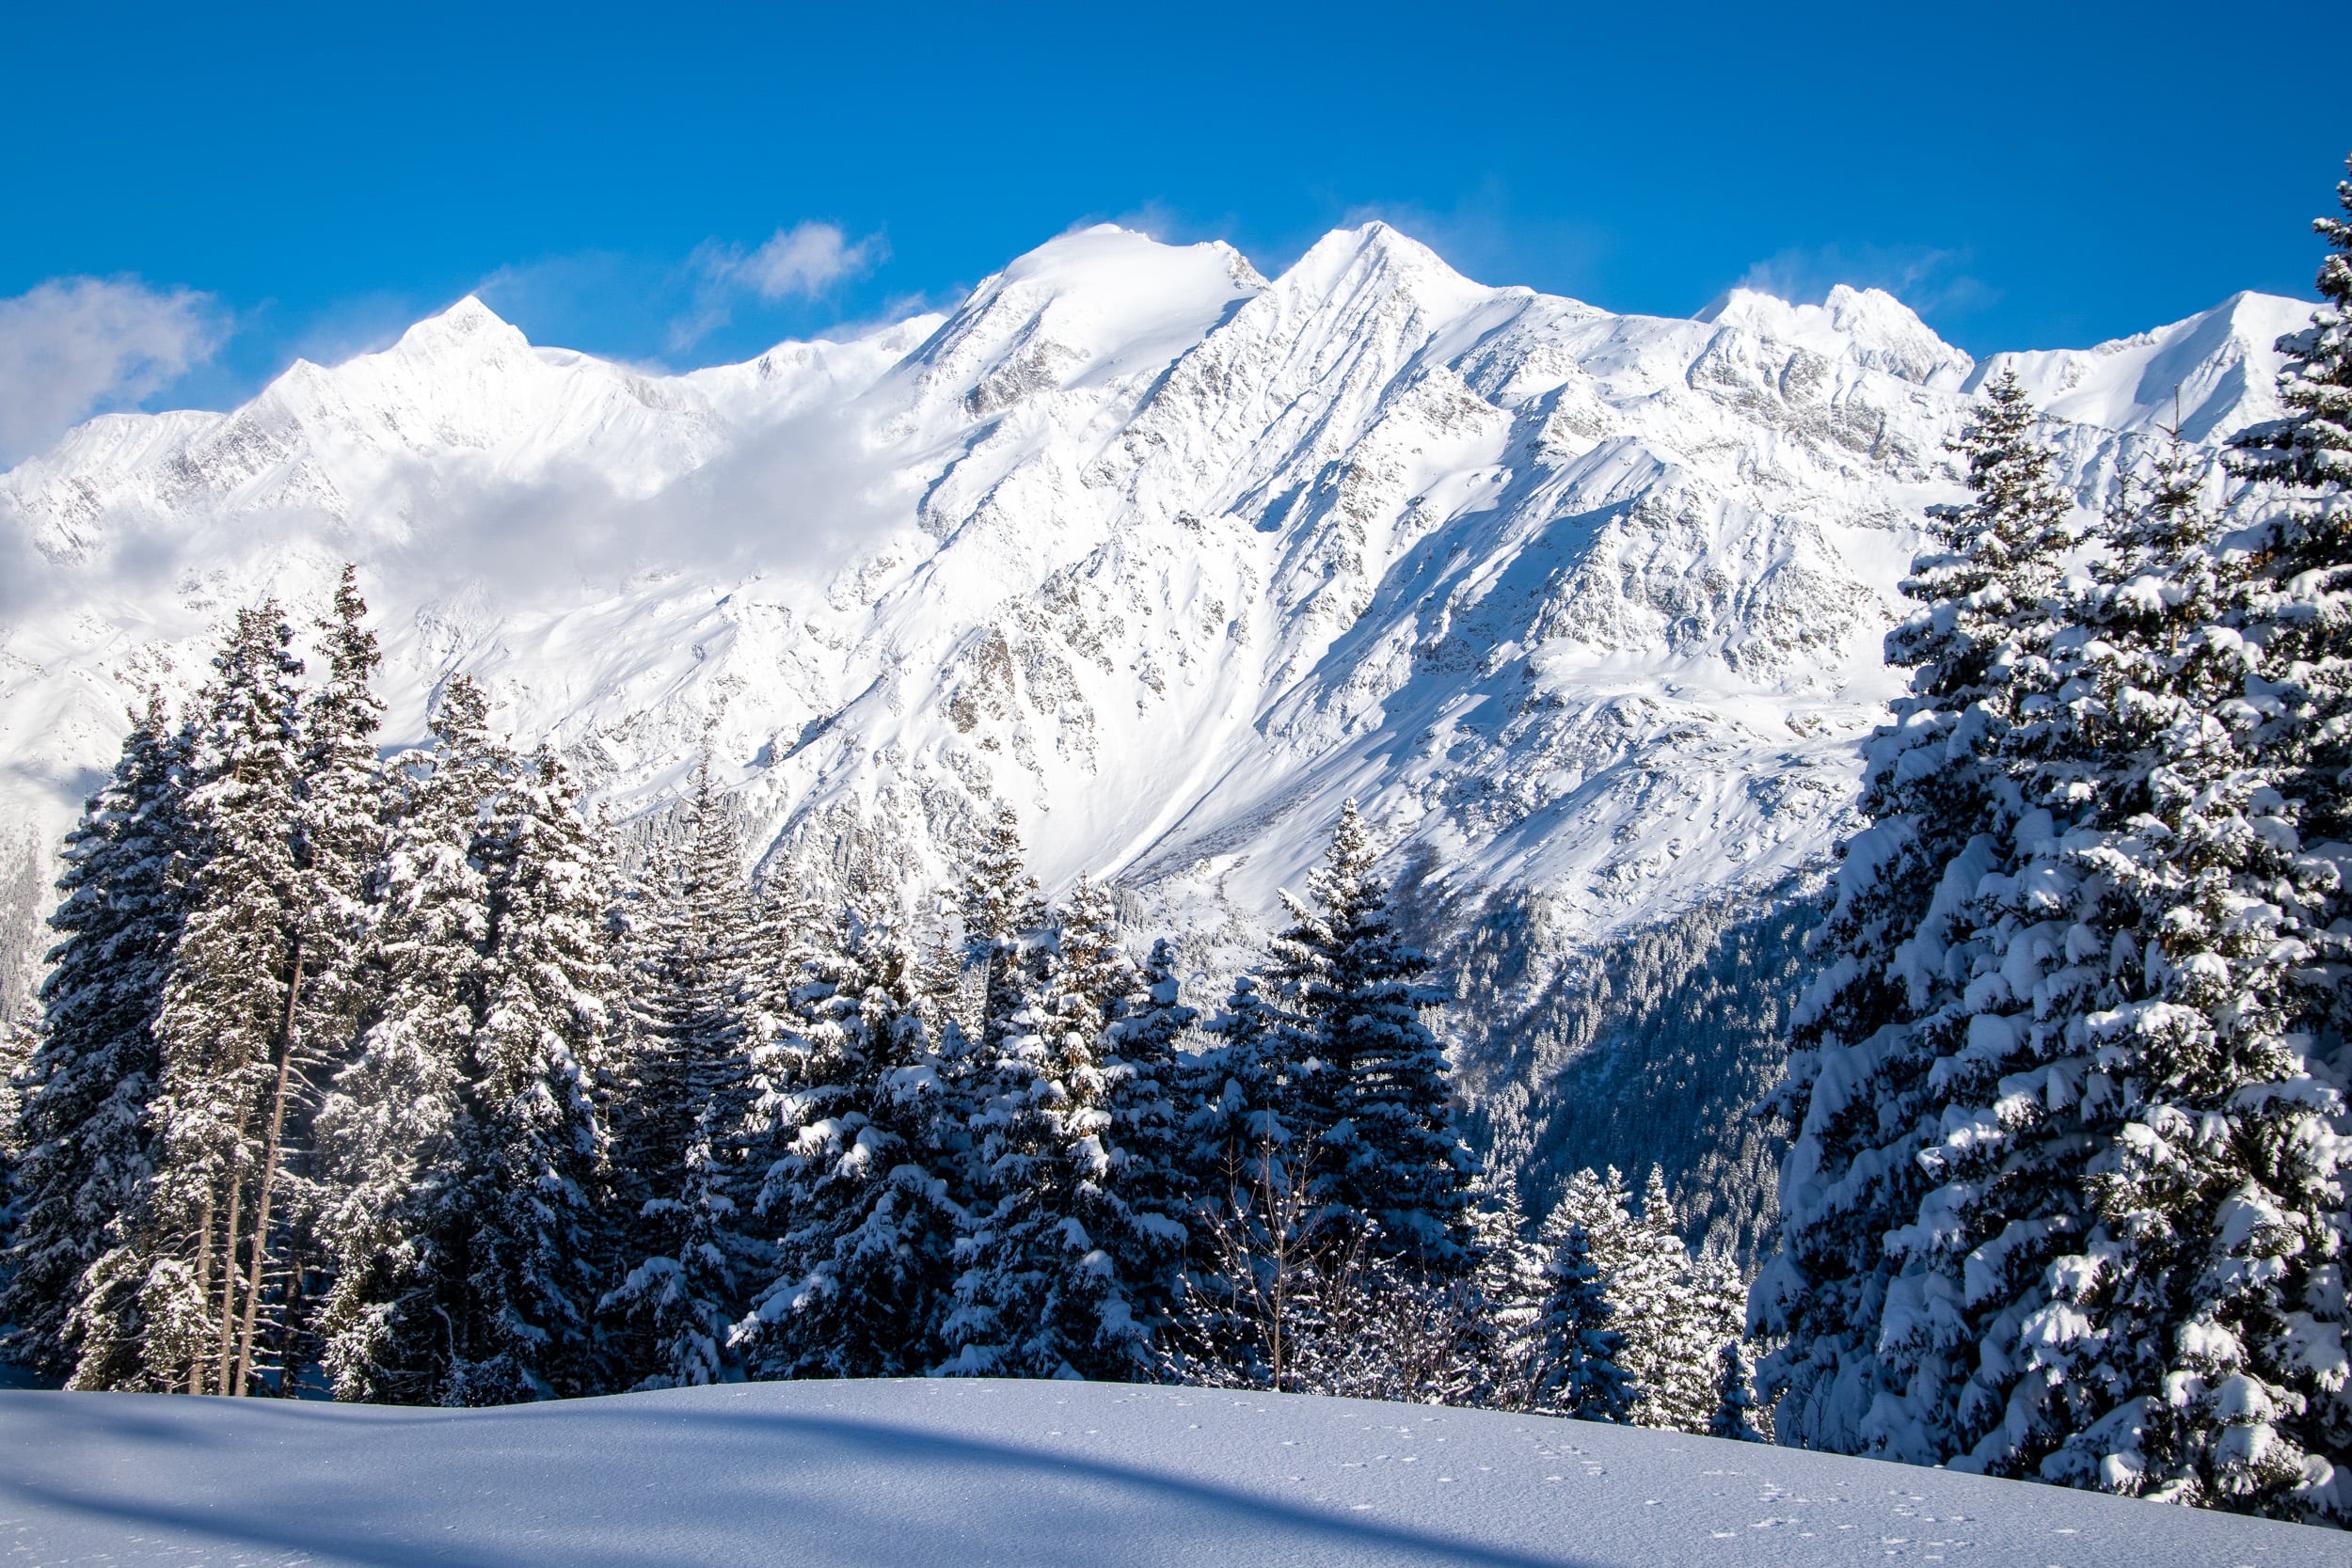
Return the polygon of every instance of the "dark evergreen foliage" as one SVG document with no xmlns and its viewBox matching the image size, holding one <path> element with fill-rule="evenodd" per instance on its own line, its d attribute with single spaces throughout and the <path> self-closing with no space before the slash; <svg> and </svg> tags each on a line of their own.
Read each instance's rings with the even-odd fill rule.
<svg viewBox="0 0 2352 1568">
<path fill-rule="evenodd" d="M 106 1288 L 84 1304 L 84 1274 L 102 1257 L 128 1259 L 145 1198 L 152 1157 L 147 1106 L 157 1086 L 158 1060 L 152 1031 L 183 915 L 186 736 L 174 730 L 159 697 L 150 696 L 106 786 L 91 800 L 64 847 L 59 905 L 49 924 L 60 934 L 41 992 L 42 1025 L 22 1079 L 13 1138 L 22 1149 L 14 1168 L 15 1217 L 0 1303 L 7 1355 L 48 1377 L 67 1378 L 88 1349 L 92 1379 L 110 1384 L 136 1376 L 136 1277 L 109 1264 Z"/>
</svg>

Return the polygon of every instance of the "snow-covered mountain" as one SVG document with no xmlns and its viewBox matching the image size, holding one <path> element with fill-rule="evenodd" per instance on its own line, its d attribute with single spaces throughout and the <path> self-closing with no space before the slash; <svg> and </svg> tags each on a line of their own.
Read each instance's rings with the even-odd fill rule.
<svg viewBox="0 0 2352 1568">
<path fill-rule="evenodd" d="M 915 898 L 948 882 L 993 799 L 1017 805 L 1049 886 L 1090 868 L 1192 938 L 1203 975 L 1239 955 L 1310 866 L 1343 798 L 1361 798 L 1433 940 L 1476 953 L 1489 1019 L 1517 1016 L 1592 956 L 1695 911 L 1761 911 L 1832 846 L 1851 806 L 1857 742 L 1895 686 L 1878 656 L 1923 504 L 1959 494 L 1945 447 L 1986 372 L 1885 293 L 1838 288 L 1819 307 L 1737 291 L 1694 321 L 1615 315 L 1573 300 L 1469 282 L 1411 239 L 1379 223 L 1330 234 L 1271 281 L 1223 244 L 1171 247 L 1107 226 L 1057 238 L 983 282 L 955 310 L 675 377 L 536 346 L 472 298 L 416 325 L 393 348 L 328 369 L 300 362 L 240 410 L 96 419 L 0 482 L 0 803 L 18 838 L 9 903 L 21 985 L 51 845 L 112 755 L 138 685 L 193 689 L 213 630 L 232 605 L 266 591 L 313 604 L 343 558 L 358 562 L 384 632 L 395 737 L 420 734 L 435 685 L 457 668 L 485 679 L 521 736 L 553 736 L 615 801 L 656 803 L 707 741 L 735 784 L 759 846 Z M 2273 413 L 2274 342 L 2309 307 L 2246 293 L 2188 321 L 2096 349 L 2015 356 L 2090 498 L 2136 439 L 2174 418 L 2204 443 Z M 1470 1055 L 1533 1088 L 1560 1064 L 1497 1034 Z"/>
</svg>

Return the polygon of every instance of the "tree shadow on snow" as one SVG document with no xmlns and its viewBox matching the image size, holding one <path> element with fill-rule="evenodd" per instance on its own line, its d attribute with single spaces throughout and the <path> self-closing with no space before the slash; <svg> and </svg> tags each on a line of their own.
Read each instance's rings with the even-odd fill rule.
<svg viewBox="0 0 2352 1568">
<path fill-rule="evenodd" d="M 1465 1564 L 1482 1568 L 1579 1568 L 1590 1560 L 1486 1546 L 1347 1513 L 1347 1503 L 1300 1504 L 1112 1461 L 848 1417 L 800 1413 L 535 1406 L 522 1421 L 490 1412 L 336 1411 L 248 1408 L 233 1425 L 160 1419 L 148 1400 L 78 1401 L 70 1423 L 43 1418 L 52 1462 L 14 1465 L 0 1492 L 59 1521 L 61 1537 L 116 1528 L 115 1561 L 138 1561 L 130 1535 L 164 1532 L 175 1546 L 205 1543 L 381 1568 L 508 1568 L 820 1563 L 847 1568 L 1019 1563 L 1027 1568 L 1112 1568 L 1246 1558 L 1255 1564 Z M 112 1462 L 102 1475 L 70 1456 L 80 1444 L 106 1445 Z"/>
</svg>

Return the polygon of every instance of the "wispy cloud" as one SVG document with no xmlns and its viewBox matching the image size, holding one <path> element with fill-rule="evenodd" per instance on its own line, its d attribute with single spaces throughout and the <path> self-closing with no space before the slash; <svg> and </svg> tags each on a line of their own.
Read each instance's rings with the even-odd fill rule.
<svg viewBox="0 0 2352 1568">
<path fill-rule="evenodd" d="M 1998 298 L 1998 291 L 1964 271 L 1971 257 L 1963 250 L 1915 246 L 1844 245 L 1834 244 L 1817 247 L 1791 247 L 1753 263 L 1734 285 L 1796 303 L 1820 303 L 1835 284 L 1883 289 L 1923 315 L 1963 316 L 1991 305 Z"/>
<path fill-rule="evenodd" d="M 837 225 L 805 221 L 787 230 L 779 229 L 767 242 L 746 255 L 740 248 L 706 244 L 699 255 L 705 267 L 714 277 L 750 287 L 764 300 L 775 300 L 795 294 L 816 296 L 838 281 L 860 274 L 886 255 L 886 247 L 879 235 L 870 235 L 852 243 Z"/>
<path fill-rule="evenodd" d="M 67 277 L 48 280 L 21 295 L 0 301 L 0 467 L 43 449 L 72 425 L 97 412 L 135 405 L 211 358 L 228 335 L 227 324 L 211 296 L 183 288 L 158 292 L 135 279 Z"/>
<path fill-rule="evenodd" d="M 696 248 L 687 265 L 696 280 L 693 308 L 671 323 L 670 346 L 674 352 L 689 347 L 729 321 L 734 305 L 748 293 L 768 304 L 793 297 L 817 298 L 840 283 L 864 274 L 887 257 L 888 245 L 881 234 L 870 234 L 852 241 L 839 225 L 804 220 L 775 234 L 755 248 L 710 240 Z"/>
</svg>

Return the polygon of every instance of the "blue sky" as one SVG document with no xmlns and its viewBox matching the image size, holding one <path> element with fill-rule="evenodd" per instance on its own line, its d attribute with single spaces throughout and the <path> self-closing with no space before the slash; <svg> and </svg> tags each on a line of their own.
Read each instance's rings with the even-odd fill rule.
<svg viewBox="0 0 2352 1568">
<path fill-rule="evenodd" d="M 1839 280 L 1892 286 L 1965 349 L 2081 344 L 2181 317 L 2243 287 L 2306 294 L 2321 248 L 2309 232 L 2352 145 L 2352 99 L 2336 72 L 2344 25 L 2334 5 L 2284 3 L 2244 11 L 2157 4 L 1906 6 L 39 6 L 11 13 L 9 91 L 0 97 L 0 340 L 31 333 L 32 348 L 0 346 L 0 460 L 74 403 L 221 405 L 302 355 L 327 360 L 382 342 L 415 317 L 475 289 L 539 341 L 676 367 L 741 357 L 771 342 L 934 304 L 1073 223 L 1116 219 L 1173 239 L 1228 238 L 1271 273 L 1331 226 L 1386 216 L 1482 281 L 1526 283 L 1618 309 L 1687 314 L 1743 279 L 1804 298 Z M 138 295 L 56 280 L 135 281 Z"/>
</svg>

